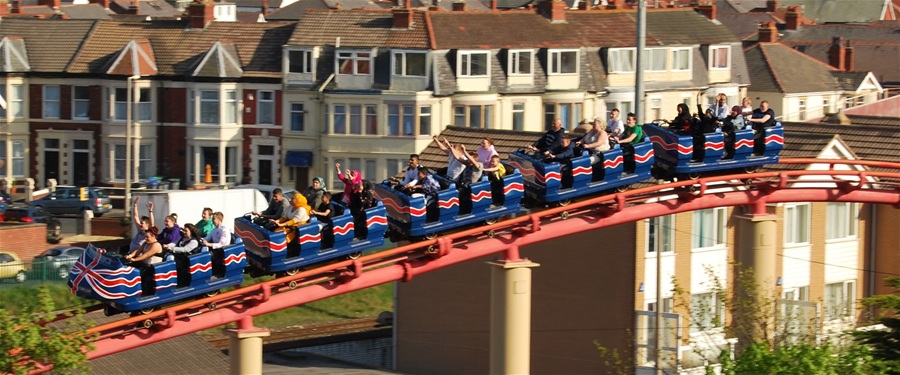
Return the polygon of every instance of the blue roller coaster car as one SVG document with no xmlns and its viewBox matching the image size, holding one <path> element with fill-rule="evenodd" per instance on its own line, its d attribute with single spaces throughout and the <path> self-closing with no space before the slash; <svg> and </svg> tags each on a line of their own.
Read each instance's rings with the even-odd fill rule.
<svg viewBox="0 0 900 375">
<path fill-rule="evenodd" d="M 365 220 L 368 231 L 364 234 L 356 229 L 354 219 L 347 208 L 338 202 L 332 202 L 332 206 L 335 210 L 333 225 L 334 245 L 328 248 L 323 248 L 323 233 L 318 222 L 314 216 L 308 223 L 297 228 L 299 232 L 294 243 L 287 243 L 285 232 L 272 232 L 246 218 L 235 219 L 235 232 L 243 238 L 249 259 L 251 274 L 266 274 L 278 272 L 292 273 L 302 267 L 323 262 L 344 256 L 355 257 L 366 250 L 382 246 L 384 242 L 384 233 L 388 225 L 385 208 L 380 201 L 375 206 L 365 210 L 366 214 Z"/>
<path fill-rule="evenodd" d="M 654 163 L 654 150 L 650 142 L 644 141 L 633 146 L 635 152 L 623 154 L 623 149 L 617 145 L 612 149 L 592 156 L 585 152 L 575 158 L 562 162 L 545 163 L 539 155 L 534 155 L 521 151 L 510 152 L 510 164 L 522 171 L 528 196 L 538 202 L 551 203 L 567 202 L 574 198 L 621 187 L 634 183 L 651 179 L 651 168 Z"/>
<path fill-rule="evenodd" d="M 240 284 L 243 280 L 243 273 L 247 262 L 243 244 L 238 243 L 211 251 L 202 251 L 198 254 L 154 264 L 142 273 L 142 270 L 124 262 L 119 254 L 105 253 L 90 244 L 69 273 L 67 284 L 76 296 L 99 301 L 105 304 L 105 314 L 110 315 L 121 312 L 151 311 L 158 306 L 200 295 L 216 293 L 222 288 Z M 147 277 L 153 277 L 148 283 Z"/>
<path fill-rule="evenodd" d="M 510 165 L 503 164 L 507 167 L 507 173 L 501 181 L 491 182 L 485 174 L 480 181 L 470 185 L 469 199 L 471 203 L 471 210 L 467 213 L 460 213 L 461 199 L 456 184 L 438 175 L 431 175 L 440 183 L 441 188 L 432 207 L 427 207 L 426 198 L 421 194 L 408 195 L 395 189 L 386 182 L 375 185 L 375 195 L 386 207 L 391 228 L 404 237 L 432 237 L 438 233 L 471 224 L 493 221 L 505 215 L 513 215 L 521 210 L 520 202 L 524 194 L 523 179 L 521 173 Z M 494 196 L 492 184 L 502 184 L 503 199 Z M 499 194 L 500 185 L 495 185 L 496 190 Z"/>
<path fill-rule="evenodd" d="M 753 155 L 754 142 L 752 130 L 735 131 L 734 150 L 733 158 L 723 159 L 726 146 L 723 133 L 707 133 L 695 138 L 690 135 L 679 135 L 662 128 L 654 124 L 643 125 L 644 132 L 653 144 L 656 160 L 656 164 L 663 176 L 671 176 L 684 174 L 693 175 L 703 172 L 744 168 L 742 169 L 749 170 L 761 165 L 778 163 L 780 151 L 784 148 L 784 130 L 779 122 L 773 127 L 766 128 L 764 137 L 765 151 L 762 155 Z M 695 153 L 695 141 L 699 147 L 702 141 L 703 149 L 700 153 Z"/>
</svg>

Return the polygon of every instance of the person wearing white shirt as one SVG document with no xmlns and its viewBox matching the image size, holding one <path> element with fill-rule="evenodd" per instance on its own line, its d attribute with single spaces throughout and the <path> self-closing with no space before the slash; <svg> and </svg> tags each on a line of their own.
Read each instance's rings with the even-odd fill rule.
<svg viewBox="0 0 900 375">
<path fill-rule="evenodd" d="M 202 240 L 202 244 L 212 249 L 219 249 L 231 244 L 231 234 L 230 229 L 223 225 L 224 215 L 222 212 L 214 212 L 212 221 L 213 219 L 214 228 L 207 237 Z"/>
<path fill-rule="evenodd" d="M 725 118 L 729 116 L 731 109 L 727 104 L 727 96 L 721 93 L 716 96 L 716 103 L 710 107 L 712 114 L 714 118 L 720 121 L 724 120 Z"/>
<path fill-rule="evenodd" d="M 411 188 L 413 186 L 417 184 L 418 180 L 419 154 L 412 154 L 409 156 L 408 167 L 405 172 L 403 180 L 399 183 L 401 187 Z"/>
<path fill-rule="evenodd" d="M 613 108 L 610 112 L 610 118 L 607 123 L 607 131 L 610 136 L 617 137 L 624 133 L 625 127 L 623 122 L 620 118 L 620 112 L 618 108 Z"/>
</svg>

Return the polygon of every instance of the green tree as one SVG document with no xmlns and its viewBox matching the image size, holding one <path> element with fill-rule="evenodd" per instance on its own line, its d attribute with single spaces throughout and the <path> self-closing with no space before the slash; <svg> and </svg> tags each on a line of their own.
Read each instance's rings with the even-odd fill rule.
<svg viewBox="0 0 900 375">
<path fill-rule="evenodd" d="M 40 364 L 53 364 L 54 371 L 60 373 L 83 373 L 89 370 L 87 363 L 87 351 L 92 349 L 91 340 L 94 336 L 86 331 L 89 324 L 78 311 L 70 313 L 70 317 L 59 322 L 47 323 L 48 319 L 56 316 L 54 304 L 49 290 L 42 285 L 37 291 L 36 298 L 18 308 L 15 312 L 5 309 L 0 309 L 0 354 L 0 373 L 26 374 L 33 370 L 38 369 Z"/>
<path fill-rule="evenodd" d="M 895 289 L 895 293 L 868 297 L 863 299 L 863 304 L 871 308 L 877 309 L 881 314 L 873 320 L 885 326 L 885 330 L 870 330 L 853 332 L 853 335 L 857 342 L 866 346 L 871 350 L 872 360 L 869 365 L 878 373 L 885 374 L 900 374 L 900 314 L 900 294 L 900 278 L 888 278 L 885 284 Z"/>
</svg>

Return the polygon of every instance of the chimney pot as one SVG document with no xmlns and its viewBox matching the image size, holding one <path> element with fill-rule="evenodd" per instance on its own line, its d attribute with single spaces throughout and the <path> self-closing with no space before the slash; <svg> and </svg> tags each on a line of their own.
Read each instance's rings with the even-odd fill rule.
<svg viewBox="0 0 900 375">
<path fill-rule="evenodd" d="M 775 12 L 777 9 L 779 4 L 778 0 L 767 0 L 766 3 L 766 11 L 769 12 Z"/>
</svg>

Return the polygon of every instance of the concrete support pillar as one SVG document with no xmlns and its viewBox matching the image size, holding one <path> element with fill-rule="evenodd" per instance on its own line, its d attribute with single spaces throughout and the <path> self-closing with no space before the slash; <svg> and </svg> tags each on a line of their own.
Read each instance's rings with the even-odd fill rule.
<svg viewBox="0 0 900 375">
<path fill-rule="evenodd" d="M 540 265 L 525 259 L 521 259 L 517 256 L 511 260 L 488 262 L 493 266 L 491 278 L 490 374 L 528 374 L 530 370 L 531 300 L 532 296 L 531 286 L 532 274 L 532 268 Z M 517 247 L 513 253 L 518 254 Z"/>
<path fill-rule="evenodd" d="M 758 310 L 759 318 L 767 319 L 766 324 L 755 324 L 751 332 L 744 332 L 748 337 L 743 338 L 759 341 L 771 338 L 774 331 L 774 316 L 765 313 L 775 297 L 777 278 L 776 270 L 777 258 L 777 227 L 779 220 L 777 215 L 767 213 L 764 205 L 756 205 L 751 209 L 751 213 L 738 216 L 738 226 L 737 257 L 742 271 L 752 270 L 752 280 L 756 290 L 743 290 L 746 284 L 738 282 L 735 285 L 737 293 L 744 297 L 757 299 L 755 305 Z M 736 315 L 746 315 L 736 311 Z M 749 344 L 744 341 L 740 344 Z M 735 316 L 739 320 L 741 316 Z"/>
<path fill-rule="evenodd" d="M 235 375 L 258 374 L 262 374 L 262 358 L 263 338 L 270 335 L 269 329 L 263 328 L 258 328 L 253 326 L 252 317 L 247 316 L 241 319 L 238 323 L 238 328 L 224 329 L 229 338 L 230 374 Z"/>
</svg>

